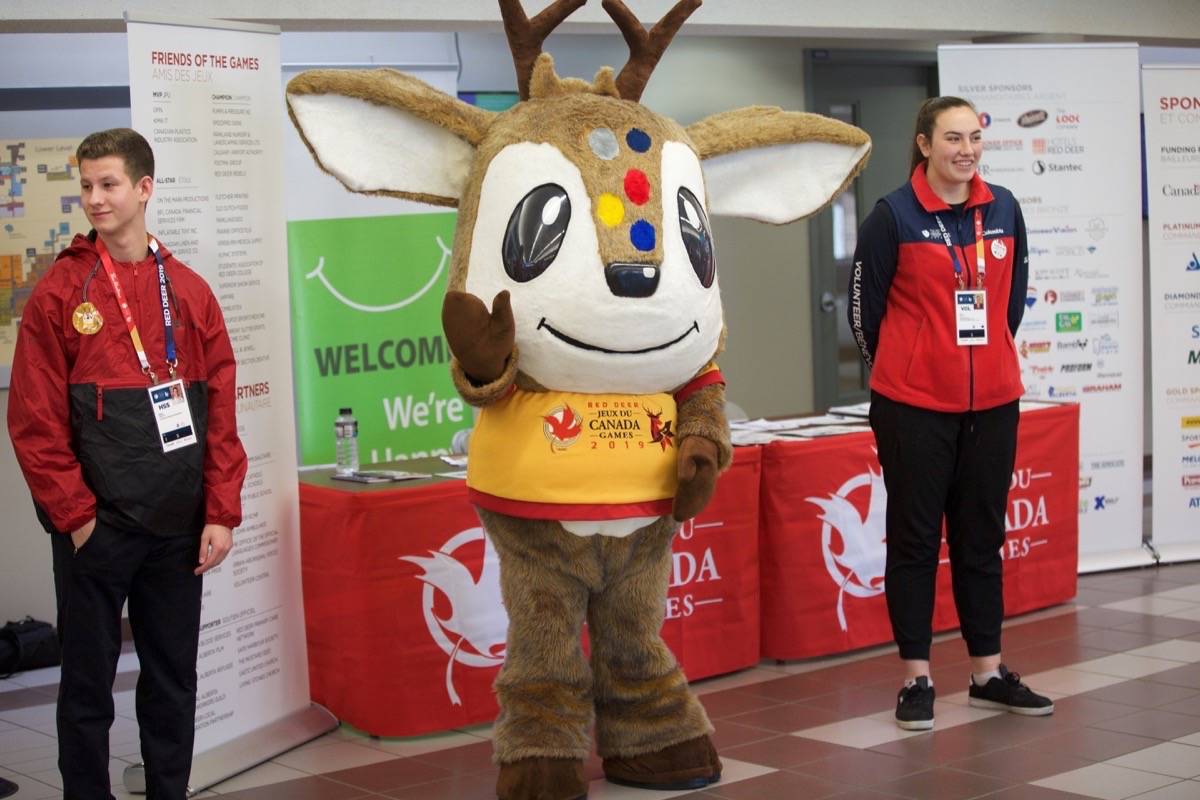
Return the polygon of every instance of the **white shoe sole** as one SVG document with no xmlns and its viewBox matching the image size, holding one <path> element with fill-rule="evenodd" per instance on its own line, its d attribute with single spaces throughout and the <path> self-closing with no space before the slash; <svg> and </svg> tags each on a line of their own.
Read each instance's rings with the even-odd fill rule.
<svg viewBox="0 0 1200 800">
<path fill-rule="evenodd" d="M 895 721 L 897 726 L 903 730 L 914 731 L 931 730 L 934 726 L 934 720 L 922 720 L 904 721 L 897 719 Z"/>
<path fill-rule="evenodd" d="M 1010 706 L 1005 704 L 980 698 L 969 697 L 968 702 L 969 706 L 983 709 L 1003 711 L 1025 716 L 1044 716 L 1051 715 L 1054 710 L 1053 704 L 1045 707 L 1035 708 L 1031 708 Z"/>
</svg>

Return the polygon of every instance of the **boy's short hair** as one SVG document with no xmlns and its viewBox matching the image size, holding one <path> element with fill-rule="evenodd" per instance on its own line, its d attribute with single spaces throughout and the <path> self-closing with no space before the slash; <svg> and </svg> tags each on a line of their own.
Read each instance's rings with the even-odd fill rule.
<svg viewBox="0 0 1200 800">
<path fill-rule="evenodd" d="M 123 159 L 126 173 L 135 184 L 144 176 L 154 177 L 154 157 L 152 149 L 146 139 L 135 130 L 128 128 L 114 128 L 89 134 L 79 145 L 76 152 L 77 162 L 115 156 Z"/>
</svg>

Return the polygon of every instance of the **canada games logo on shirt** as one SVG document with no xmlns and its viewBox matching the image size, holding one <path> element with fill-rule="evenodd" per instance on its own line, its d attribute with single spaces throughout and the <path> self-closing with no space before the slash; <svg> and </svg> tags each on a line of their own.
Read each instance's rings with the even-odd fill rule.
<svg viewBox="0 0 1200 800">
<path fill-rule="evenodd" d="M 550 444 L 552 451 L 564 451 L 577 441 L 582 431 L 582 421 L 569 405 L 563 404 L 552 409 L 550 413 L 543 417 L 543 433 Z"/>
</svg>

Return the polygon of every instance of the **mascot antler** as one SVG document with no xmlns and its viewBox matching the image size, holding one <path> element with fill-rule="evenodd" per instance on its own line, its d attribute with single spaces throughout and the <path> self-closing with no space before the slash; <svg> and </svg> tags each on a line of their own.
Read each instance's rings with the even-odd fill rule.
<svg viewBox="0 0 1200 800">
<path fill-rule="evenodd" d="M 701 4 L 701 0 L 680 0 L 648 33 L 634 14 L 619 0 L 603 0 L 602 6 L 621 31 L 630 50 L 631 57 L 617 76 L 616 85 L 622 99 L 638 102 L 652 72 L 676 33 L 687 19 Z"/>
<path fill-rule="evenodd" d="M 584 4 L 587 0 L 558 0 L 535 16 L 532 20 L 527 17 L 519 0 L 499 0 L 503 24 L 515 65 L 520 100 L 528 100 L 530 95 L 529 86 L 535 60 L 542 51 L 542 44 L 548 35 L 572 13 Z"/>
</svg>

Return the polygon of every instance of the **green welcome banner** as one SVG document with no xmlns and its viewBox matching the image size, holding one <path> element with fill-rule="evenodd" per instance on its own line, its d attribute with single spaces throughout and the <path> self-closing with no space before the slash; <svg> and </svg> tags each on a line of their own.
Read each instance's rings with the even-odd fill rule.
<svg viewBox="0 0 1200 800">
<path fill-rule="evenodd" d="M 297 421 L 301 465 L 326 464 L 335 461 L 333 423 L 340 407 L 351 406 L 359 423 L 359 458 L 362 465 L 448 453 L 453 433 L 473 426 L 472 413 L 455 391 L 449 376 L 449 351 L 442 334 L 440 314 L 448 276 L 456 213 L 441 213 L 296 221 L 287 223 Z"/>
</svg>

